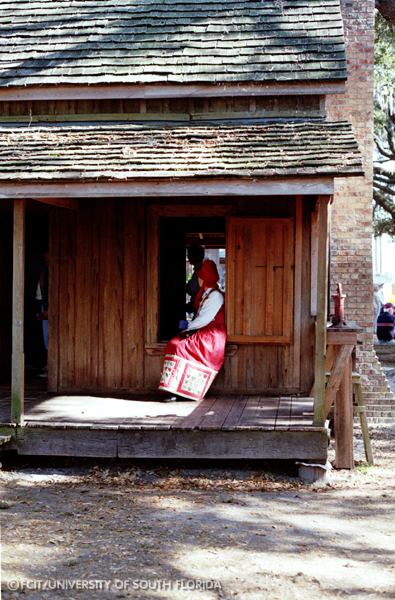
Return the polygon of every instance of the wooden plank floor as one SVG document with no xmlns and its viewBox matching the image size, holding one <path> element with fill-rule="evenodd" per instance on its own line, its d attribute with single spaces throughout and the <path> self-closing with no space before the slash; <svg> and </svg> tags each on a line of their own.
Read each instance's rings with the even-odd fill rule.
<svg viewBox="0 0 395 600">
<path fill-rule="evenodd" d="M 17 451 L 20 455 L 51 456 L 139 458 L 162 459 L 267 459 L 306 460 L 325 463 L 327 459 L 328 438 L 326 428 L 313 426 L 313 400 L 309 398 L 249 396 L 210 396 L 199 402 L 184 401 L 164 404 L 157 395 L 147 396 L 124 394 L 114 394 L 109 397 L 88 395 L 50 394 L 37 387 L 27 388 L 25 400 L 25 427 L 10 426 L 10 391 L 0 388 L 0 433 L 12 437 L 9 448 Z"/>
<path fill-rule="evenodd" d="M 246 396 L 210 396 L 199 402 L 184 401 L 172 403 L 159 402 L 159 397 L 137 396 L 129 398 L 83 395 L 43 394 L 42 391 L 27 390 L 25 401 L 25 422 L 27 426 L 52 425 L 65 425 L 99 427 L 121 426 L 130 429 L 146 429 L 217 430 L 231 431 L 238 430 L 315 430 L 312 424 L 313 408 L 313 398 Z M 0 393 L 0 425 L 8 425 L 10 420 L 10 392 L 3 389 Z"/>
</svg>

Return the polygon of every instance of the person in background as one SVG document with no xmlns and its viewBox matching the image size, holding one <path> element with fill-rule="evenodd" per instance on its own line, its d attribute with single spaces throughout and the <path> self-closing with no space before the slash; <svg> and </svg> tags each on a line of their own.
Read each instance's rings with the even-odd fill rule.
<svg viewBox="0 0 395 600">
<path fill-rule="evenodd" d="M 382 311 L 379 315 L 377 321 L 377 328 L 376 332 L 379 343 L 395 343 L 394 339 L 395 335 L 395 323 L 394 306 L 390 303 L 385 303 Z"/>
<path fill-rule="evenodd" d="M 197 271 L 203 263 L 205 253 L 205 249 L 201 246 L 197 244 L 189 246 L 187 253 L 187 257 L 189 262 L 194 268 L 193 274 L 186 284 L 186 293 L 190 295 L 190 300 L 186 306 L 186 312 L 195 315 L 198 308 L 198 302 L 196 302 L 196 298 L 199 292 L 199 286 L 197 274 Z"/>
<path fill-rule="evenodd" d="M 374 284 L 373 290 L 374 290 L 373 298 L 374 312 L 374 324 L 376 324 L 379 316 L 384 305 L 383 292 L 383 285 L 385 284 Z"/>
<path fill-rule="evenodd" d="M 41 302 L 41 312 L 37 316 L 38 320 L 42 321 L 42 328 L 43 340 L 46 352 L 48 352 L 48 275 L 49 253 L 47 250 L 44 254 L 44 263 L 39 278 L 37 289 L 37 294 L 36 298 Z M 46 365 L 38 376 L 43 377 L 47 377 L 48 369 Z"/>
<path fill-rule="evenodd" d="M 199 285 L 199 304 L 196 316 L 192 321 L 186 324 L 185 329 L 169 341 L 165 350 L 164 360 L 159 387 L 160 390 L 169 392 L 173 395 L 166 398 L 165 402 L 175 401 L 180 399 L 199 400 L 204 397 L 221 367 L 224 361 L 226 338 L 226 331 L 224 309 L 224 296 L 218 288 L 219 276 L 216 265 L 213 260 L 205 260 L 197 270 L 197 274 Z"/>
</svg>

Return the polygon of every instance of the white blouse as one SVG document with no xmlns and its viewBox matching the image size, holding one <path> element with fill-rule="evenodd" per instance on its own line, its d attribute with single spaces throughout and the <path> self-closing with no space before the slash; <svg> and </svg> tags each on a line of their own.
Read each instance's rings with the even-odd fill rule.
<svg viewBox="0 0 395 600">
<path fill-rule="evenodd" d="M 187 329 L 192 330 L 199 329 L 209 324 L 213 320 L 223 304 L 224 304 L 224 298 L 221 292 L 212 288 L 208 288 L 203 294 L 196 317 L 189 323 Z"/>
</svg>

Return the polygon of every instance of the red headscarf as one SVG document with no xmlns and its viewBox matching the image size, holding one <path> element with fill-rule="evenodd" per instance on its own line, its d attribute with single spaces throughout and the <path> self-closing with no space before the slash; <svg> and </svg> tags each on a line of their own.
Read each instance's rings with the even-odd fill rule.
<svg viewBox="0 0 395 600">
<path fill-rule="evenodd" d="M 210 287 L 217 287 L 217 283 L 220 278 L 218 272 L 217 267 L 214 261 L 208 259 L 204 260 L 202 264 L 196 272 L 198 278 L 202 279 L 205 286 Z"/>
<path fill-rule="evenodd" d="M 206 259 L 199 268 L 196 272 L 199 279 L 203 280 L 203 285 L 195 297 L 194 302 L 195 309 L 197 310 L 199 306 L 202 295 L 203 295 L 204 287 L 211 288 L 218 288 L 217 282 L 218 282 L 220 278 L 218 272 L 217 267 L 214 261 Z"/>
</svg>

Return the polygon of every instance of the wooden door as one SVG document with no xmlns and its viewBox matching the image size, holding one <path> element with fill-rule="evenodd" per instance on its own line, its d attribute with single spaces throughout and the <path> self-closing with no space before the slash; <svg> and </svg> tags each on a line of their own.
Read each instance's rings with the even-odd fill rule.
<svg viewBox="0 0 395 600">
<path fill-rule="evenodd" d="M 293 327 L 294 259 L 294 223 L 292 218 L 271 218 L 229 217 L 227 223 L 227 320 L 229 341 L 240 343 L 258 343 L 291 344 Z"/>
</svg>

